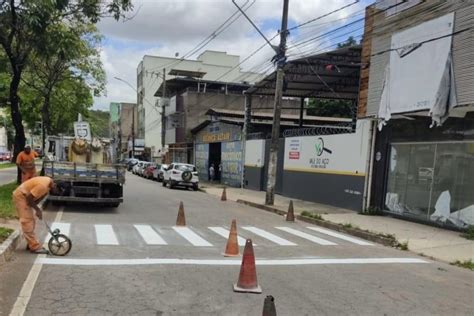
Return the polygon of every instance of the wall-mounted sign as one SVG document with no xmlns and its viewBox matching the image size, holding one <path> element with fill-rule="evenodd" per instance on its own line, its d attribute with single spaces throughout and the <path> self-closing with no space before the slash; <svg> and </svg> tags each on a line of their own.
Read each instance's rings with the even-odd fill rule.
<svg viewBox="0 0 474 316">
<path fill-rule="evenodd" d="M 200 131 L 196 135 L 196 143 L 212 143 L 221 142 L 236 141 L 241 139 L 241 127 L 237 125 L 227 124 L 219 122 L 213 122 Z"/>
</svg>

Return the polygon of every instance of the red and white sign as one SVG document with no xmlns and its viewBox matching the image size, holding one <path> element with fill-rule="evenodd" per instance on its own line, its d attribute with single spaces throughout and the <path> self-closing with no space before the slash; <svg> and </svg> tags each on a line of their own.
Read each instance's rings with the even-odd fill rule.
<svg viewBox="0 0 474 316">
<path fill-rule="evenodd" d="M 289 152 L 289 159 L 296 159 L 296 160 L 300 158 L 300 152 L 296 152 L 293 151 Z"/>
</svg>

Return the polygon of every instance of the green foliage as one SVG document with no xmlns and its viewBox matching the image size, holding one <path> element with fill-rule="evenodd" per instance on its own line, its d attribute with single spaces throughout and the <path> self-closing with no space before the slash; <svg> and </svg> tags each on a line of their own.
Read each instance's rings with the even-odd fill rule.
<svg viewBox="0 0 474 316">
<path fill-rule="evenodd" d="M 85 118 L 90 123 L 91 127 L 91 132 L 94 137 L 110 137 L 109 123 L 110 113 L 107 111 L 96 110 L 92 110 L 88 112 Z"/>
<path fill-rule="evenodd" d="M 16 189 L 17 185 L 16 183 L 9 183 L 11 184 L 1 185 L 0 188 L 0 205 L 3 207 L 0 207 L 0 218 L 12 218 L 16 217 L 16 213 L 12 202 L 12 194 L 15 189 Z"/>
<path fill-rule="evenodd" d="M 357 45 L 357 42 L 353 36 L 350 36 L 345 42 L 337 44 L 337 48 L 349 47 L 352 46 Z"/>
<path fill-rule="evenodd" d="M 405 251 L 409 250 L 408 245 L 408 241 L 404 241 L 406 242 L 398 243 L 397 248 L 399 248 L 401 250 Z"/>
<path fill-rule="evenodd" d="M 13 163 L 1 163 L 0 165 L 0 169 L 4 169 L 11 168 L 17 165 Z"/>
<path fill-rule="evenodd" d="M 376 207 L 370 207 L 360 212 L 359 214 L 363 215 L 374 216 L 380 216 L 384 215 L 380 208 Z"/>
<path fill-rule="evenodd" d="M 311 218 L 319 220 L 324 220 L 320 214 L 310 212 L 306 211 L 302 211 L 300 215 L 302 216 Z"/>
<path fill-rule="evenodd" d="M 327 117 L 335 117 L 348 118 L 352 117 L 352 114 L 355 109 L 352 108 L 352 102 L 345 100 L 320 99 L 319 99 L 309 99 L 307 107 L 308 107 L 307 112 L 308 115 Z"/>
<path fill-rule="evenodd" d="M 9 237 L 14 230 L 9 228 L 4 227 L 0 227 L 0 244 Z"/>
<path fill-rule="evenodd" d="M 474 240 L 474 225 L 470 225 L 468 228 L 461 236 L 465 238 L 470 240 Z"/>
<path fill-rule="evenodd" d="M 451 263 L 451 265 L 455 265 L 461 267 L 469 269 L 474 271 L 474 262 L 471 260 L 459 261 L 461 260 L 456 260 L 455 262 Z"/>
</svg>

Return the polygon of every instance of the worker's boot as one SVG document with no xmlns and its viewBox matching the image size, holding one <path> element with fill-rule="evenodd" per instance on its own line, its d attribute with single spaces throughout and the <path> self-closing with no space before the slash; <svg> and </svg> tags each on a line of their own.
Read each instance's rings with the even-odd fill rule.
<svg viewBox="0 0 474 316">
<path fill-rule="evenodd" d="M 40 248 L 36 250 L 30 250 L 31 253 L 36 254 L 49 254 L 49 251 L 43 247 Z"/>
</svg>

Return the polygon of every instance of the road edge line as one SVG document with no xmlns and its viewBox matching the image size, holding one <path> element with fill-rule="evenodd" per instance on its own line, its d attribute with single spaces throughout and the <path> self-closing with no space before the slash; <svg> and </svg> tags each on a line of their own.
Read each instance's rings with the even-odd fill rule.
<svg viewBox="0 0 474 316">
<path fill-rule="evenodd" d="M 23 284 L 19 294 L 15 302 L 9 315 L 12 316 L 23 316 L 25 312 L 35 286 L 38 278 L 43 266 L 43 263 L 41 263 L 41 259 L 45 259 L 47 255 L 37 255 L 37 256 L 30 270 L 26 279 Z M 57 213 L 54 221 L 58 223 L 61 219 L 63 214 L 64 206 L 61 206 Z"/>
</svg>

